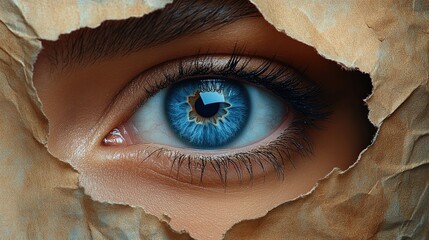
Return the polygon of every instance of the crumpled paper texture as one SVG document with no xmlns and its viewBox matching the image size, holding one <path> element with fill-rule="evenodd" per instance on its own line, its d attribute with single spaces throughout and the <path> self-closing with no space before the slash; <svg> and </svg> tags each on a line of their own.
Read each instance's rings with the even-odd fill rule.
<svg viewBox="0 0 429 240">
<path fill-rule="evenodd" d="M 334 170 L 309 194 L 283 204 L 269 212 L 265 217 L 239 222 L 225 234 L 225 239 L 304 239 L 313 238 L 344 239 L 425 239 L 429 234 L 429 3 L 423 0 L 405 1 L 384 0 L 364 1 L 315 1 L 305 4 L 297 0 L 252 0 L 266 19 L 280 31 L 315 48 L 323 56 L 338 62 L 347 68 L 357 68 L 370 74 L 374 85 L 374 92 L 367 100 L 370 111 L 369 118 L 380 129 L 374 143 L 362 153 L 358 162 L 347 171 Z M 0 141 L 0 239 L 190 239 L 186 233 L 175 233 L 167 224 L 147 214 L 140 208 L 96 202 L 84 194 L 77 181 L 78 173 L 68 165 L 51 156 L 45 148 L 48 131 L 48 123 L 42 112 L 32 81 L 33 64 L 41 48 L 40 39 L 54 40 L 60 35 L 84 27 L 95 27 L 105 20 L 141 16 L 165 5 L 169 1 L 33 1 L 8 0 L 0 2 L 0 129 L 3 136 Z"/>
</svg>

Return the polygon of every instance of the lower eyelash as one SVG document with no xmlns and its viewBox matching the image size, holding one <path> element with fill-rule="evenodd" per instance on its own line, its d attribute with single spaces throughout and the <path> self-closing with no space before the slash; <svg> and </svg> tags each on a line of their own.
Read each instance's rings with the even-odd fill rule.
<svg viewBox="0 0 429 240">
<path fill-rule="evenodd" d="M 198 155 L 184 154 L 176 150 L 172 150 L 167 148 L 159 148 L 150 153 L 143 161 L 151 157 L 159 157 L 163 154 L 172 160 L 170 171 L 170 175 L 179 178 L 180 171 L 185 170 L 189 172 L 191 184 L 196 176 L 195 171 L 199 171 L 198 178 L 199 184 L 202 185 L 204 174 L 209 166 L 217 174 L 224 187 L 226 187 L 229 173 L 229 166 L 232 166 L 238 179 L 242 184 L 243 174 L 247 174 L 250 185 L 253 181 L 255 165 L 260 168 L 264 173 L 264 180 L 266 171 L 264 163 L 268 163 L 276 173 L 278 178 L 282 180 L 284 179 L 286 160 L 294 167 L 294 160 L 298 157 L 305 157 L 312 154 L 312 145 L 307 132 L 308 128 L 312 126 L 306 121 L 302 119 L 298 119 L 291 123 L 288 128 L 283 131 L 276 139 L 265 146 L 261 146 L 247 152 L 242 152 L 229 155 L 208 156 Z"/>
</svg>

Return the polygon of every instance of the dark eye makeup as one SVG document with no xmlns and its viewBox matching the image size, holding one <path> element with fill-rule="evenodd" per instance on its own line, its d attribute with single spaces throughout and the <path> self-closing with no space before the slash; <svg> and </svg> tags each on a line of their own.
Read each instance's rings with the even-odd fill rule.
<svg viewBox="0 0 429 240">
<path fill-rule="evenodd" d="M 328 97 L 322 91 L 318 85 L 287 64 L 279 62 L 274 59 L 259 58 L 254 56 L 246 56 L 236 49 L 230 56 L 222 55 L 199 55 L 189 58 L 172 61 L 159 65 L 148 71 L 157 73 L 148 79 L 142 79 L 148 75 L 144 72 L 123 89 L 123 93 L 133 92 L 141 95 L 139 103 L 122 119 L 117 124 L 101 142 L 104 147 L 114 147 L 113 153 L 108 155 L 108 159 L 127 159 L 142 156 L 139 160 L 143 162 L 149 159 L 169 159 L 169 172 L 160 170 L 164 174 L 189 183 L 204 185 L 204 175 L 210 172 L 217 177 L 224 187 L 228 185 L 228 179 L 234 179 L 241 183 L 244 177 L 251 182 L 255 177 L 263 179 L 268 172 L 274 171 L 279 179 L 284 179 L 284 165 L 288 163 L 292 164 L 297 158 L 306 156 L 312 153 L 311 138 L 307 135 L 308 128 L 317 128 L 318 122 L 329 118 L 330 113 Z M 154 140 L 145 142 L 139 139 L 135 125 L 126 122 L 129 118 L 164 89 L 170 91 L 179 88 L 178 84 L 187 84 L 193 81 L 202 82 L 215 79 L 220 82 L 221 87 L 227 83 L 241 84 L 250 84 L 282 100 L 283 104 L 279 109 L 273 109 L 280 112 L 288 108 L 286 116 L 282 116 L 281 122 L 267 133 L 269 134 L 248 145 L 236 148 L 221 144 L 208 147 L 199 147 L 188 145 L 177 147 Z M 215 139 L 213 135 L 223 133 L 212 132 L 206 136 L 201 136 L 205 131 L 201 131 L 198 136 Z M 172 110 L 154 109 L 151 115 L 161 114 Z M 254 132 L 256 128 L 250 129 L 243 128 L 243 132 L 234 135 L 241 136 L 246 131 Z M 211 122 L 206 122 L 204 126 L 219 127 Z M 255 128 L 263 127 L 266 122 L 259 122 Z M 147 145 L 151 143 L 158 145 L 148 150 Z M 251 109 L 253 114 L 258 115 L 258 109 Z M 167 101 L 171 93 L 159 101 Z M 215 88 L 210 92 L 217 92 Z M 234 114 L 241 115 L 239 111 Z M 270 120 L 270 115 L 265 117 Z M 179 117 L 176 121 L 182 121 Z M 171 123 L 165 122 L 171 127 Z M 182 118 L 186 118 L 185 113 Z M 272 111 L 273 115 L 277 113 Z"/>
</svg>

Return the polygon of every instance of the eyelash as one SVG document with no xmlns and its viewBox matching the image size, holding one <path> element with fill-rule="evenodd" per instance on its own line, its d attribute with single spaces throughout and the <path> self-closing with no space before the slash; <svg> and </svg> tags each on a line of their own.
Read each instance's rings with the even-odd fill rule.
<svg viewBox="0 0 429 240">
<path fill-rule="evenodd" d="M 186 166 L 193 182 L 194 170 L 199 169 L 199 184 L 203 184 L 203 176 L 208 166 L 212 167 L 219 177 L 225 188 L 227 184 L 229 165 L 233 168 L 240 182 L 243 178 L 243 170 L 247 172 L 249 180 L 253 181 L 254 164 L 261 168 L 265 179 L 266 168 L 264 163 L 271 165 L 276 172 L 279 179 L 284 179 L 284 163 L 286 159 L 294 166 L 293 158 L 309 156 L 312 152 L 311 140 L 307 133 L 307 129 L 317 127 L 316 122 L 328 118 L 331 112 L 327 111 L 329 105 L 326 98 L 318 86 L 285 64 L 273 67 L 274 59 L 266 59 L 251 71 L 247 69 L 253 58 L 243 55 L 244 50 L 234 50 L 226 63 L 221 67 L 215 65 L 215 56 L 207 55 L 199 55 L 194 57 L 189 64 L 185 64 L 185 60 L 180 60 L 175 73 L 163 72 L 164 77 L 150 84 L 144 89 L 146 100 L 161 90 L 178 81 L 204 77 L 215 77 L 248 82 L 265 88 L 285 100 L 298 114 L 292 122 L 275 140 L 264 146 L 260 146 L 247 152 L 209 156 L 184 154 L 177 150 L 160 147 L 152 151 L 142 161 L 152 157 L 166 156 L 171 159 L 170 176 L 176 168 L 176 178 L 178 178 L 183 165 Z M 146 102 L 142 100 L 135 110 L 141 107 Z"/>
</svg>

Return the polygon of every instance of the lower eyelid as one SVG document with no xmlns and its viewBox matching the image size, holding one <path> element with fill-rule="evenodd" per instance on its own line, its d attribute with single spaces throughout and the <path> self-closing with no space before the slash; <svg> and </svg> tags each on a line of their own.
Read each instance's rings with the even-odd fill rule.
<svg viewBox="0 0 429 240">
<path fill-rule="evenodd" d="M 150 169 L 154 172 L 166 177 L 175 179 L 188 184 L 196 184 L 205 187 L 223 188 L 227 185 L 230 187 L 236 185 L 249 184 L 258 179 L 263 179 L 273 173 L 279 179 L 284 179 L 285 164 L 292 164 L 300 156 L 304 156 L 311 153 L 311 144 L 307 132 L 307 127 L 304 121 L 298 120 L 294 122 L 283 123 L 289 126 L 285 129 L 279 127 L 275 140 L 266 138 L 264 144 L 251 146 L 235 151 L 226 151 L 222 153 L 201 154 L 201 152 L 189 151 L 189 153 L 180 150 L 159 145 L 147 144 L 130 146 L 123 148 L 115 148 L 101 147 L 99 153 L 102 157 L 104 161 L 127 161 L 139 168 L 146 169 L 143 171 Z M 202 162 L 205 162 L 204 176 L 200 178 L 202 166 Z M 226 162 L 229 165 L 228 169 L 222 169 Z M 224 171 L 221 179 L 217 171 Z M 225 179 L 226 175 L 230 181 L 226 183 Z M 216 170 L 216 165 L 221 167 Z M 234 168 L 235 164 L 239 168 Z"/>
</svg>

